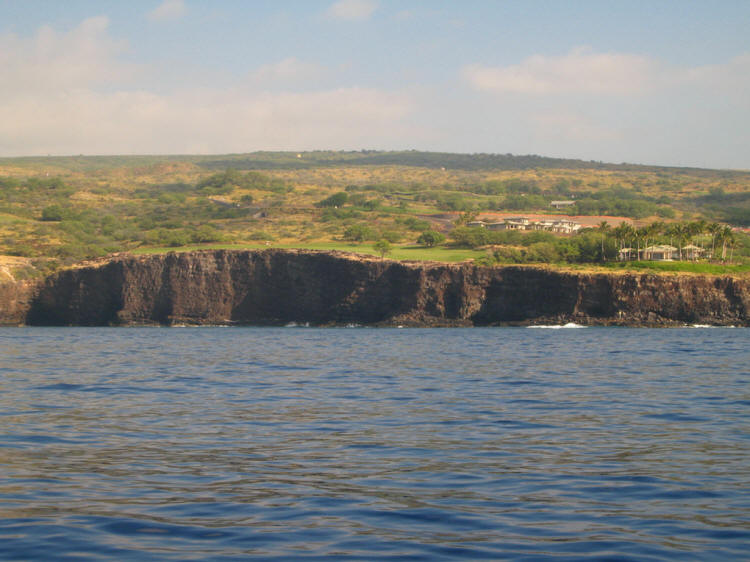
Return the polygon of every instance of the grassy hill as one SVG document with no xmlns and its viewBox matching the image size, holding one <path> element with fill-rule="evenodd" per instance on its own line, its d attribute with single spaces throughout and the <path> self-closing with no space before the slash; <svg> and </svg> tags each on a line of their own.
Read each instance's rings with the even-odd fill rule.
<svg viewBox="0 0 750 562">
<path fill-rule="evenodd" d="M 424 248 L 408 253 L 424 230 L 437 229 L 450 238 L 452 222 L 459 217 L 487 213 L 555 213 L 549 202 L 562 199 L 576 201 L 566 212 L 575 215 L 628 217 L 638 225 L 658 221 L 717 221 L 737 226 L 750 226 L 750 172 L 645 166 L 549 158 L 533 155 L 454 154 L 411 151 L 391 152 L 366 151 L 352 152 L 317 151 L 313 152 L 262 152 L 232 155 L 31 157 L 0 159 L 0 254 L 28 258 L 41 267 L 51 268 L 77 260 L 125 250 L 149 251 L 200 245 L 277 245 L 313 247 L 358 247 L 370 252 L 375 241 L 385 239 L 397 250 L 396 255 L 458 259 L 486 255 L 486 251 Z M 744 235 L 738 233 L 733 255 L 741 259 L 747 252 Z M 523 239 L 508 244 L 520 248 L 556 241 Z"/>
</svg>

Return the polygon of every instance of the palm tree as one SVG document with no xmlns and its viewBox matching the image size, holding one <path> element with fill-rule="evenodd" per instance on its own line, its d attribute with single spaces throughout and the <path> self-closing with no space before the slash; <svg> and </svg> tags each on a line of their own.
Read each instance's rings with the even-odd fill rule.
<svg viewBox="0 0 750 562">
<path fill-rule="evenodd" d="M 728 244 L 733 244 L 735 240 L 734 234 L 731 227 L 727 225 L 724 225 L 718 235 L 719 240 L 722 244 L 722 261 L 725 261 L 726 257 L 726 248 Z"/>
<path fill-rule="evenodd" d="M 714 222 L 707 225 L 706 230 L 710 233 L 712 238 L 711 253 L 711 257 L 714 257 L 715 248 L 715 244 L 717 237 L 722 229 L 723 228 L 721 224 Z"/>
<path fill-rule="evenodd" d="M 689 222 L 680 224 L 677 232 L 678 244 L 679 247 L 678 252 L 679 259 L 682 260 L 683 258 L 682 250 L 683 248 L 691 238 L 693 230 Z"/>
<path fill-rule="evenodd" d="M 708 224 L 705 220 L 701 219 L 694 223 L 694 229 L 696 233 L 695 236 L 701 236 L 707 232 Z"/>
<path fill-rule="evenodd" d="M 619 249 L 621 251 L 623 250 L 625 242 L 628 238 L 632 229 L 630 225 L 623 221 L 618 226 L 613 229 L 613 233 L 615 236 L 618 243 Z"/>
<path fill-rule="evenodd" d="M 648 233 L 649 237 L 655 240 L 657 236 L 664 232 L 666 225 L 662 221 L 657 221 L 652 223 L 648 227 Z"/>
<path fill-rule="evenodd" d="M 706 231 L 707 225 L 706 221 L 701 219 L 701 220 L 693 222 L 687 223 L 687 230 L 686 234 L 691 244 L 696 244 L 696 238 L 702 235 Z M 693 253 L 694 260 L 696 256 L 694 252 Z"/>
<path fill-rule="evenodd" d="M 605 240 L 607 233 L 611 227 L 606 220 L 601 222 L 597 225 L 601 233 L 601 257 L 602 261 L 606 261 L 605 249 L 604 244 L 605 246 Z"/>
<path fill-rule="evenodd" d="M 667 233 L 670 237 L 670 246 L 672 242 L 672 237 L 675 237 L 678 248 L 678 259 L 682 260 L 682 248 L 690 235 L 689 225 L 684 223 L 672 223 L 667 229 Z"/>
<path fill-rule="evenodd" d="M 644 243 L 644 251 L 648 247 L 648 243 L 650 235 L 650 231 L 649 226 L 644 226 L 635 229 L 636 231 L 636 240 L 638 245 L 638 239 L 643 239 Z M 640 256 L 640 247 L 638 247 L 638 253 Z"/>
</svg>

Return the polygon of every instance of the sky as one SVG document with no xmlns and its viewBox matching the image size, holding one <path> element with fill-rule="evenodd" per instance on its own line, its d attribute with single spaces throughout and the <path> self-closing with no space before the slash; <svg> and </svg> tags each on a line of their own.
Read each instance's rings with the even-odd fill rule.
<svg viewBox="0 0 750 562">
<path fill-rule="evenodd" d="M 0 0 L 0 156 L 93 154 L 214 154 L 274 150 L 420 150 L 471 153 L 507 153 L 674 166 L 750 169 L 750 1 L 746 0 L 462 0 L 127 0 Z"/>
</svg>

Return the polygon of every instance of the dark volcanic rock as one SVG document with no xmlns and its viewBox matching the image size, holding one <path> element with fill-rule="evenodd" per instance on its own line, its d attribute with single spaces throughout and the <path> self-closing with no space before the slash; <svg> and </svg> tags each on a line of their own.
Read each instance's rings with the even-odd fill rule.
<svg viewBox="0 0 750 562">
<path fill-rule="evenodd" d="M 49 277 L 40 285 L 28 310 L 26 323 L 41 325 L 199 324 L 282 324 L 293 322 L 321 325 L 354 323 L 384 325 L 468 325 L 554 323 L 645 325 L 677 325 L 686 323 L 747 325 L 750 302 L 750 284 L 746 278 L 622 273 L 586 274 L 531 267 L 483 267 L 467 264 L 405 263 L 340 253 L 295 250 L 268 250 L 260 251 L 207 251 L 149 256 L 118 256 L 105 263 L 66 270 Z"/>
</svg>

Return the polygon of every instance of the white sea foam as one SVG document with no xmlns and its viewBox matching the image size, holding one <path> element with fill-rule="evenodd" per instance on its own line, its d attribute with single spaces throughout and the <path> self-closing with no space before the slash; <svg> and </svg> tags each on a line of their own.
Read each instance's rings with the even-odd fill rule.
<svg viewBox="0 0 750 562">
<path fill-rule="evenodd" d="M 582 328 L 587 328 L 585 326 L 570 322 L 563 325 L 534 325 L 528 326 L 528 328 L 545 329 L 559 329 Z"/>
</svg>

